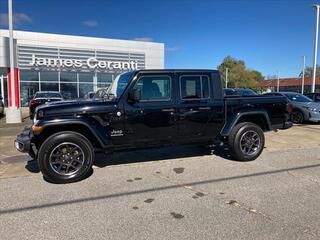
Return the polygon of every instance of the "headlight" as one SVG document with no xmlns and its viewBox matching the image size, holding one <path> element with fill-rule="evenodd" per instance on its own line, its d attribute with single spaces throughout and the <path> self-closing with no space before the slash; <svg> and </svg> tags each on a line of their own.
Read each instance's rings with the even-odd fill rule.
<svg viewBox="0 0 320 240">
<path fill-rule="evenodd" d="M 303 106 L 303 108 L 304 108 L 308 110 L 313 112 L 317 112 L 317 109 L 312 107 Z"/>
</svg>

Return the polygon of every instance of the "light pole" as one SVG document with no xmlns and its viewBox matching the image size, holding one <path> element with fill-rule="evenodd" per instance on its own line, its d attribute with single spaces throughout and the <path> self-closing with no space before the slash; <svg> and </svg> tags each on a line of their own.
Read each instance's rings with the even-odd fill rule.
<svg viewBox="0 0 320 240">
<path fill-rule="evenodd" d="M 229 87 L 228 86 L 228 72 L 229 68 L 226 68 L 225 71 L 226 71 L 225 76 L 226 76 L 225 83 L 225 88 Z"/>
<path fill-rule="evenodd" d="M 280 84 L 279 71 L 277 73 L 277 92 L 279 92 Z"/>
<path fill-rule="evenodd" d="M 304 89 L 305 75 L 305 56 L 303 56 L 303 65 L 302 76 L 302 80 L 301 93 L 304 94 Z"/>
<path fill-rule="evenodd" d="M 316 19 L 315 36 L 314 54 L 313 65 L 312 83 L 312 87 L 311 92 L 315 93 L 315 86 L 316 76 L 317 58 L 318 39 L 318 35 L 319 21 L 319 11 L 320 5 L 314 5 L 312 6 L 316 8 Z"/>
<path fill-rule="evenodd" d="M 10 70 L 10 83 L 8 84 L 10 87 L 10 94 L 8 91 L 8 96 L 10 96 L 8 104 L 8 108 L 6 112 L 6 122 L 9 123 L 21 123 L 21 113 L 19 107 L 19 103 L 15 101 L 17 100 L 16 96 L 17 90 L 16 92 L 16 87 L 19 87 L 19 84 L 16 84 L 17 80 L 15 79 L 14 62 L 13 40 L 13 23 L 12 4 L 12 0 L 8 0 L 8 12 L 9 34 L 9 38 Z M 8 76 L 7 81 L 9 81 L 9 77 Z"/>
</svg>

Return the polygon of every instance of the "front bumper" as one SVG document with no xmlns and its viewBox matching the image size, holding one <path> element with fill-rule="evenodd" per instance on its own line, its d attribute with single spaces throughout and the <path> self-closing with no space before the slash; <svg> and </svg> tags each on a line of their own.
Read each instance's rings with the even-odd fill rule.
<svg viewBox="0 0 320 240">
<path fill-rule="evenodd" d="M 30 153 L 28 154 L 32 157 L 35 157 L 35 152 L 33 148 L 33 145 L 31 141 L 33 137 L 33 132 L 31 127 L 25 127 L 22 132 L 18 135 L 17 136 L 16 140 L 14 141 L 14 145 L 17 150 L 21 152 Z"/>
<path fill-rule="evenodd" d="M 314 112 L 309 112 L 309 118 L 308 120 L 312 122 L 320 122 L 320 112 L 318 111 L 316 112 L 312 111 Z"/>
</svg>

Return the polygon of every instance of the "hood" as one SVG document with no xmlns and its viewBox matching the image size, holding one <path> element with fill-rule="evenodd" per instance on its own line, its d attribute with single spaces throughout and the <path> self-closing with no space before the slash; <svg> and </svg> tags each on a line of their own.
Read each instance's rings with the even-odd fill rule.
<svg viewBox="0 0 320 240">
<path fill-rule="evenodd" d="M 295 104 L 296 106 L 307 107 L 314 108 L 320 111 L 320 103 L 318 102 L 292 102 L 294 107 Z"/>
<path fill-rule="evenodd" d="M 54 102 L 44 105 L 40 105 L 40 106 L 36 108 L 36 112 L 43 111 L 44 117 L 45 118 L 60 116 L 76 115 L 91 114 L 105 112 L 109 112 L 116 108 L 116 106 L 117 102 L 112 100 L 107 101 L 105 100 L 74 100 L 70 101 L 60 101 Z"/>
</svg>

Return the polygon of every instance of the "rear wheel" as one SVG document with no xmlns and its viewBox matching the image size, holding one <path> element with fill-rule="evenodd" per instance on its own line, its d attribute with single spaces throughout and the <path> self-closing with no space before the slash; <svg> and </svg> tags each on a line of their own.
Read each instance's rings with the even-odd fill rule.
<svg viewBox="0 0 320 240">
<path fill-rule="evenodd" d="M 302 112 L 298 110 L 294 110 L 291 114 L 291 121 L 296 124 L 302 124 L 304 121 L 304 116 Z"/>
<path fill-rule="evenodd" d="M 49 137 L 41 146 L 39 150 L 38 159 L 39 168 L 46 179 L 55 183 L 68 183 L 78 181 L 82 179 L 88 175 L 92 169 L 92 165 L 94 160 L 94 153 L 92 145 L 87 138 L 82 135 L 75 132 L 68 131 L 57 133 Z"/>
<path fill-rule="evenodd" d="M 254 160 L 259 157 L 264 148 L 265 140 L 263 130 L 257 125 L 249 122 L 245 122 L 237 125 L 232 130 L 228 139 L 228 142 L 231 154 L 236 160 L 243 161 L 249 161 Z"/>
</svg>

